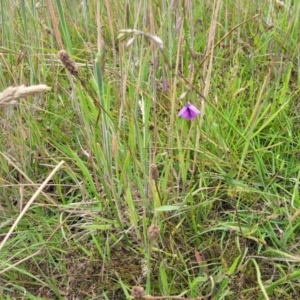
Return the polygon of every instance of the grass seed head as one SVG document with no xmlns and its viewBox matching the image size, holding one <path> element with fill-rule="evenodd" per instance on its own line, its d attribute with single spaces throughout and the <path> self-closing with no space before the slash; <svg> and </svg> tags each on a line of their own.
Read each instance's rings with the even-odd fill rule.
<svg viewBox="0 0 300 300">
<path fill-rule="evenodd" d="M 151 164 L 150 167 L 150 173 L 151 179 L 156 180 L 159 178 L 159 174 L 156 164 Z"/>
<path fill-rule="evenodd" d="M 48 91 L 52 88 L 48 86 L 43 84 L 38 84 L 40 85 L 34 85 L 26 87 L 24 85 L 13 87 L 12 86 L 7 88 L 2 92 L 0 94 L 0 107 L 16 104 L 19 99 L 29 96 Z"/>
<path fill-rule="evenodd" d="M 154 225 L 149 226 L 148 231 L 148 236 L 151 241 L 155 240 L 159 236 L 160 230 L 160 229 L 157 225 L 153 224 Z"/>
<path fill-rule="evenodd" d="M 131 296 L 132 296 L 134 300 L 143 300 L 145 295 L 144 288 L 140 286 L 133 286 L 131 292 Z"/>
<path fill-rule="evenodd" d="M 71 58 L 68 53 L 64 50 L 60 50 L 58 53 L 58 57 L 61 61 L 65 67 L 73 76 L 77 76 L 78 74 L 78 70 L 75 63 Z"/>
</svg>

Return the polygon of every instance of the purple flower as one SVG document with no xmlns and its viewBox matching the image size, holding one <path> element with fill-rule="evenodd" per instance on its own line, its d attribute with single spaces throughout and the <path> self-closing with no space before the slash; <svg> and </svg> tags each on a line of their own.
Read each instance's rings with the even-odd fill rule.
<svg viewBox="0 0 300 300">
<path fill-rule="evenodd" d="M 200 114 L 200 111 L 193 105 L 189 102 L 180 110 L 179 114 L 177 115 L 187 120 L 191 120 L 197 117 L 198 114 Z"/>
</svg>

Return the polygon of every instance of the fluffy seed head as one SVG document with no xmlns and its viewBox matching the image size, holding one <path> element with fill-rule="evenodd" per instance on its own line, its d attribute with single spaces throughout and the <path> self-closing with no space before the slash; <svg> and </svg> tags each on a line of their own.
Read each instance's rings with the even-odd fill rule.
<svg viewBox="0 0 300 300">
<path fill-rule="evenodd" d="M 60 50 L 58 53 L 58 57 L 61 61 L 65 67 L 73 76 L 77 76 L 78 74 L 78 70 L 76 66 L 74 61 L 70 58 L 69 54 L 64 50 Z"/>
<path fill-rule="evenodd" d="M 2 92 L 0 94 L 0 107 L 9 105 L 16 104 L 19 99 L 29 96 L 48 91 L 52 88 L 48 86 L 43 84 L 38 84 L 40 85 L 34 85 L 26 87 L 24 85 L 13 87 L 12 86 L 7 88 Z"/>
<path fill-rule="evenodd" d="M 159 174 L 156 164 L 151 164 L 150 167 L 150 175 L 151 179 L 156 180 L 159 178 Z"/>
<path fill-rule="evenodd" d="M 158 237 L 160 232 L 160 228 L 157 225 L 153 224 L 150 227 L 149 225 L 148 232 L 148 236 L 150 240 L 154 240 L 158 238 L 156 237 Z"/>
<path fill-rule="evenodd" d="M 140 286 L 133 286 L 131 292 L 131 296 L 132 296 L 134 300 L 143 300 L 145 295 L 144 288 Z"/>
</svg>

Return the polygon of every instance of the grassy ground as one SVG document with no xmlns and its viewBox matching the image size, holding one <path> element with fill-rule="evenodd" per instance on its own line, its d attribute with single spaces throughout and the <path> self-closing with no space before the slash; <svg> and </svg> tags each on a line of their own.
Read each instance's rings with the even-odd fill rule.
<svg viewBox="0 0 300 300">
<path fill-rule="evenodd" d="M 300 2 L 291 0 L 281 2 L 276 0 L 156 1 L 50 1 L 0 1 L 1 11 L 0 85 L 2 90 L 10 86 L 48 84 L 52 91 L 18 100 L 18 104 L 0 107 L 0 299 L 161 299 L 297 299 L 300 292 L 300 259 L 299 138 Z M 201 114 L 191 121 L 178 117 L 178 112 L 188 101 L 201 110 Z"/>
</svg>

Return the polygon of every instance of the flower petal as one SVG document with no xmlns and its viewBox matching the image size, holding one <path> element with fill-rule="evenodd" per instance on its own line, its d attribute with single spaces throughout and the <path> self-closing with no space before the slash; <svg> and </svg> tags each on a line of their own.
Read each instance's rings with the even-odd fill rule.
<svg viewBox="0 0 300 300">
<path fill-rule="evenodd" d="M 200 114 L 200 112 L 195 106 L 188 102 L 180 111 L 178 114 L 178 115 L 187 120 L 191 120 L 197 117 L 198 114 Z"/>
<path fill-rule="evenodd" d="M 187 107 L 185 106 L 179 111 L 178 116 L 184 117 L 182 116 L 186 115 L 187 111 Z"/>
</svg>

